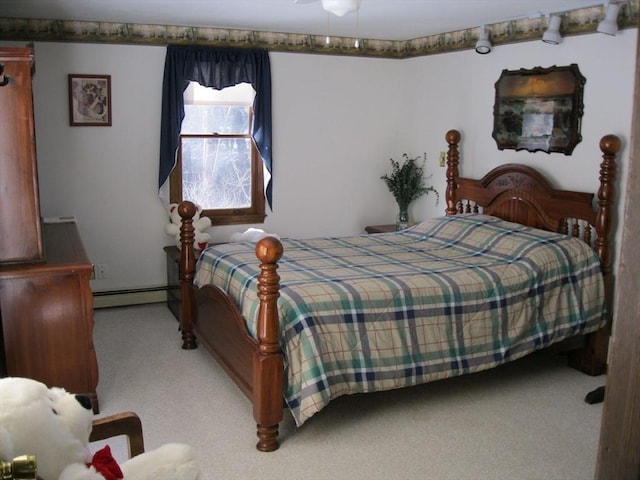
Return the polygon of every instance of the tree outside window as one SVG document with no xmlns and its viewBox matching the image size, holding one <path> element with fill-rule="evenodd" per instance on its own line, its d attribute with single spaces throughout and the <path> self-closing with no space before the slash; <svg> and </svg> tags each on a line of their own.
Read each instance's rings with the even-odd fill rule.
<svg viewBox="0 0 640 480">
<path fill-rule="evenodd" d="M 262 223 L 265 217 L 263 166 L 250 133 L 253 119 L 253 101 L 255 93 L 251 85 L 245 83 L 219 90 L 202 86 L 192 81 L 184 93 L 185 115 L 182 123 L 177 164 L 171 175 L 171 201 L 190 200 L 203 208 L 203 215 L 210 217 L 215 224 Z"/>
</svg>

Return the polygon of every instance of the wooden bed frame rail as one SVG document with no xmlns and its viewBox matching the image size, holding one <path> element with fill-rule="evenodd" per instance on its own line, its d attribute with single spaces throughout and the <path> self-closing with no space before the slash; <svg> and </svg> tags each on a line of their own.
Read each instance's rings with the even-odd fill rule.
<svg viewBox="0 0 640 480">
<path fill-rule="evenodd" d="M 237 308 L 218 287 L 206 285 L 199 288 L 193 285 L 196 257 L 193 246 L 195 237 L 193 223 L 196 207 L 192 202 L 182 201 L 177 208 L 183 222 L 180 229 L 181 245 L 180 272 L 182 301 L 181 306 L 181 321 L 182 349 L 194 349 L 200 343 L 211 353 L 252 402 L 258 437 L 257 449 L 268 452 L 278 449 L 278 427 L 283 417 L 283 396 L 284 376 L 277 305 L 279 290 L 278 262 L 283 254 L 283 246 L 277 238 L 265 237 L 257 243 L 255 249 L 259 262 L 258 293 L 260 300 L 257 327 L 257 339 L 253 339 L 247 332 L 245 323 Z M 608 306 L 611 313 L 613 286 L 611 267 L 611 227 L 614 196 L 615 158 L 621 142 L 615 135 L 607 135 L 599 141 L 603 157 L 600 170 L 597 208 L 593 207 L 593 194 L 556 190 L 545 178 L 532 168 L 521 165 L 509 164 L 497 167 L 479 180 L 460 177 L 458 169 L 460 133 L 451 129 L 445 137 L 448 144 L 446 182 L 446 215 L 479 212 L 500 217 L 506 220 L 572 235 L 581 238 L 592 246 L 599 256 L 604 276 Z M 571 366 L 592 375 L 601 374 L 606 368 L 608 342 L 611 314 L 605 328 L 587 336 L 584 347 L 569 356 Z"/>
</svg>

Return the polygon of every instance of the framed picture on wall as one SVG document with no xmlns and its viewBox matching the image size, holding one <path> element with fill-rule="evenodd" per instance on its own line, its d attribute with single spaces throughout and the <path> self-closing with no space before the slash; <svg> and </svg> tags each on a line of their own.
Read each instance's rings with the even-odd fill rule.
<svg viewBox="0 0 640 480">
<path fill-rule="evenodd" d="M 584 107 L 583 100 L 583 89 L 586 79 L 581 74 L 576 63 L 568 66 L 543 68 L 539 67 L 529 70 L 523 69 L 512 71 L 504 70 L 495 85 L 494 126 L 492 135 L 500 150 L 506 149 L 552 152 L 559 152 L 570 156 L 575 147 L 582 139 L 580 130 Z"/>
<path fill-rule="evenodd" d="M 111 101 L 111 75 L 72 74 L 68 74 L 69 96 L 70 120 L 70 126 L 111 126 L 112 122 Z"/>
</svg>

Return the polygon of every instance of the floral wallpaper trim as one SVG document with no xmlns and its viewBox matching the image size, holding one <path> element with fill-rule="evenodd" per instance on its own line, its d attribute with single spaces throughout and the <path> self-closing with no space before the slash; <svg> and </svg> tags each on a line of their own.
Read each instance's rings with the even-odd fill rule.
<svg viewBox="0 0 640 480">
<path fill-rule="evenodd" d="M 406 58 L 443 53 L 474 48 L 481 27 L 450 32 L 401 41 L 369 39 L 359 39 L 359 48 L 355 47 L 355 37 L 332 37 L 329 45 L 325 45 L 325 36 L 218 28 L 61 20 L 0 18 L 0 40 L 19 41 L 45 41 L 155 45 L 178 44 L 194 44 L 259 48 L 275 51 L 389 58 Z M 545 15 L 534 18 L 524 18 L 487 25 L 492 46 L 541 39 L 549 21 Z M 604 17 L 604 5 L 563 12 L 561 32 L 564 36 L 594 33 L 600 20 Z M 618 22 L 620 28 L 637 28 L 639 0 L 631 0 L 621 4 Z"/>
</svg>

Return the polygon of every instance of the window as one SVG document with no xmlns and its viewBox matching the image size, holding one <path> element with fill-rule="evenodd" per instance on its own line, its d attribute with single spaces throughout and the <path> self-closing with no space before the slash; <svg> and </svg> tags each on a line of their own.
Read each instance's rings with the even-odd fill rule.
<svg viewBox="0 0 640 480">
<path fill-rule="evenodd" d="M 263 165 L 263 183 L 265 187 L 262 193 L 255 192 L 252 202 L 254 206 L 261 201 L 273 208 L 272 179 L 273 175 L 272 142 L 271 81 L 269 53 L 263 49 L 258 49 L 227 47 L 213 47 L 193 45 L 167 45 L 163 83 L 158 179 L 159 198 L 166 203 L 171 202 L 170 185 L 170 175 L 176 167 L 180 146 L 180 132 L 184 115 L 184 90 L 189 81 L 195 81 L 202 85 L 220 90 L 243 83 L 251 84 L 255 92 L 252 116 L 251 134 Z M 178 185 L 174 191 L 173 200 L 181 198 L 182 173 L 180 169 Z M 248 214 L 237 222 L 254 222 Z M 252 173 L 252 179 L 256 178 L 262 171 L 257 167 Z M 230 223 L 233 218 L 225 218 L 223 223 Z M 264 214 L 259 215 L 258 221 L 264 220 Z M 206 131 L 205 135 L 211 135 L 212 131 Z"/>
<path fill-rule="evenodd" d="M 264 181 L 264 166 L 251 135 L 255 91 L 249 83 L 242 83 L 219 90 L 202 86 L 192 80 L 183 95 L 185 115 L 180 129 L 177 163 L 170 176 L 170 201 L 190 200 L 203 208 L 203 214 L 211 218 L 214 224 L 263 223 L 265 216 Z"/>
</svg>

